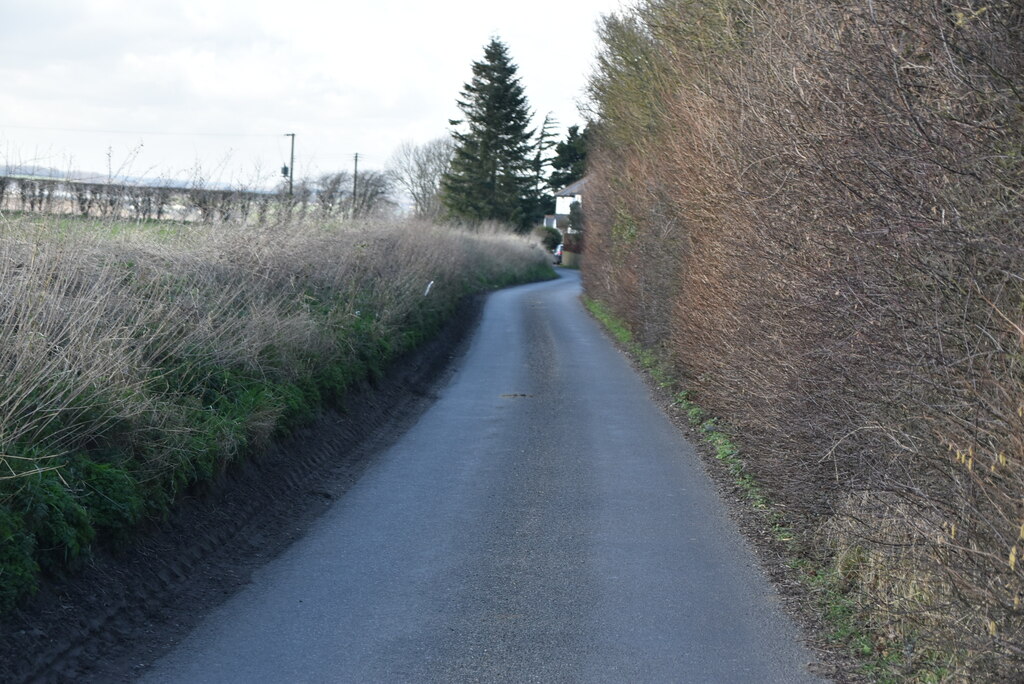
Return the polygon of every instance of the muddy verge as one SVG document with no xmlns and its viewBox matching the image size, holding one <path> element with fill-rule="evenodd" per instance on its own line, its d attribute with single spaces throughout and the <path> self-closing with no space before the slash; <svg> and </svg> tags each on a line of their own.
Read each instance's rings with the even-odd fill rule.
<svg viewBox="0 0 1024 684">
<path fill-rule="evenodd" d="M 48 581 L 30 603 L 0 623 L 0 682 L 129 682 L 188 633 L 204 615 L 247 584 L 252 573 L 300 538 L 311 523 L 356 482 L 373 458 L 413 424 L 454 370 L 453 360 L 463 354 L 482 310 L 483 296 L 465 303 L 436 339 L 395 364 L 383 380 L 354 392 L 339 410 L 322 413 L 313 424 L 229 470 L 221 479 L 186 495 L 168 520 L 140 531 L 137 538 L 119 548 L 98 550 L 79 574 L 61 581 Z"/>
</svg>

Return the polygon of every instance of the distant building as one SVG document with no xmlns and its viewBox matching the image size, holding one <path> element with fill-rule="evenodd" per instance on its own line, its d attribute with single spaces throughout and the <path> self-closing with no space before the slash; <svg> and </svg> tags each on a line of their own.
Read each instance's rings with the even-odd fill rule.
<svg viewBox="0 0 1024 684">
<path fill-rule="evenodd" d="M 568 230 L 570 209 L 571 205 L 575 202 L 579 202 L 582 207 L 583 201 L 583 195 L 587 179 L 588 178 L 584 177 L 555 193 L 555 215 L 545 217 L 545 225 L 548 225 L 548 219 L 552 218 L 552 227 L 556 227 L 560 229 L 567 228 Z"/>
<path fill-rule="evenodd" d="M 543 225 L 550 228 L 555 228 L 561 231 L 568 228 L 568 215 L 561 215 L 549 214 L 544 216 Z"/>
</svg>

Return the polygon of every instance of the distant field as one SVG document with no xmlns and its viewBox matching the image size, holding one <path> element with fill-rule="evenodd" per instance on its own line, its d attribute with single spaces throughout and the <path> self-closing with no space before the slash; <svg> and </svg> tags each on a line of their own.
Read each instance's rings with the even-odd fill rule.
<svg viewBox="0 0 1024 684">
<path fill-rule="evenodd" d="M 101 182 L 34 176 L 0 175 L 0 211 L 69 215 L 107 219 L 166 220 L 193 222 L 242 222 L 260 225 L 314 214 L 321 219 L 336 216 L 367 216 L 378 213 L 385 203 L 370 188 L 357 197 L 354 209 L 351 197 L 329 176 L 313 181 L 305 180 L 299 183 L 293 194 L 256 190 L 245 187 L 226 188 L 207 186 L 201 179 L 192 183 L 138 184 L 116 180 Z"/>
</svg>

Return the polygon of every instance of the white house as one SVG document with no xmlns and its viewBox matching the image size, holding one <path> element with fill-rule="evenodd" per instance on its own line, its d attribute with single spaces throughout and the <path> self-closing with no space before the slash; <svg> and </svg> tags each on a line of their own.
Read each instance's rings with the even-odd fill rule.
<svg viewBox="0 0 1024 684">
<path fill-rule="evenodd" d="M 575 202 L 583 203 L 583 194 L 587 179 L 584 177 L 555 193 L 555 215 L 545 217 L 545 225 L 556 227 L 560 229 L 568 227 L 568 221 L 571 205 Z"/>
<path fill-rule="evenodd" d="M 561 215 L 568 216 L 570 212 L 570 207 L 573 202 L 582 202 L 583 191 L 587 180 L 585 177 L 561 189 L 555 195 L 556 206 L 555 211 L 556 216 Z"/>
</svg>

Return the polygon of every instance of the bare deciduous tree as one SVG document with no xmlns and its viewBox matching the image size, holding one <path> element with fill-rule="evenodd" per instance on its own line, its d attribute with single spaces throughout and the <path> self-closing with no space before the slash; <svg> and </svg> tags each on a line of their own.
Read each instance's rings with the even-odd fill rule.
<svg viewBox="0 0 1024 684">
<path fill-rule="evenodd" d="M 436 219 L 441 215 L 443 209 L 439 196 L 441 178 L 449 169 L 454 149 L 453 139 L 445 135 L 420 145 L 407 141 L 402 143 L 393 154 L 388 164 L 387 175 L 398 189 L 409 197 L 413 204 L 413 212 L 417 218 Z"/>
<path fill-rule="evenodd" d="M 351 187 L 351 177 L 346 171 L 328 174 L 323 174 L 316 180 L 316 202 L 319 212 L 325 216 L 334 215 L 343 205 Z"/>
<path fill-rule="evenodd" d="M 354 184 L 355 195 L 350 200 L 351 217 L 365 217 L 381 215 L 394 206 L 391 196 L 392 181 L 386 173 L 377 171 L 366 171 L 360 173 Z"/>
</svg>

